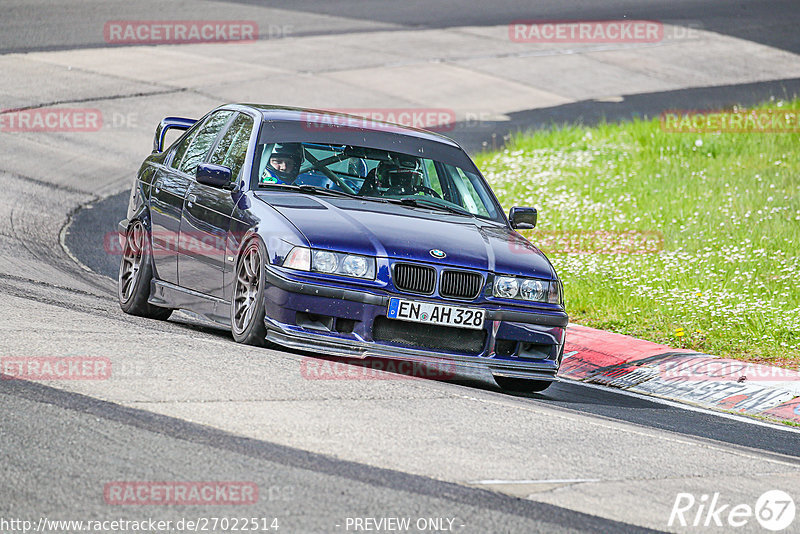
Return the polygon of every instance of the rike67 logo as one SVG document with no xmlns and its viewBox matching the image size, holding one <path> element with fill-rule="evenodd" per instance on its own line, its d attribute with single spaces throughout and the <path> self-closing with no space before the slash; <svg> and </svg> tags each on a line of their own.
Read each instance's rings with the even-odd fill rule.
<svg viewBox="0 0 800 534">
<path fill-rule="evenodd" d="M 754 507 L 746 503 L 735 504 L 727 501 L 717 492 L 710 494 L 703 494 L 699 498 L 690 493 L 678 493 L 668 521 L 668 527 L 722 527 L 726 529 L 743 527 L 749 524 L 753 518 L 766 530 L 776 532 L 786 530 L 795 520 L 796 508 L 793 498 L 786 492 L 779 490 L 768 490 L 756 500 Z"/>
</svg>

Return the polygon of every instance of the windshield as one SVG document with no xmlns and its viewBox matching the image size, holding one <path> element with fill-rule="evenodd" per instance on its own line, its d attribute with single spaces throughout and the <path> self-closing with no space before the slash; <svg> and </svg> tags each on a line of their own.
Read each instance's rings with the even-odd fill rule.
<svg viewBox="0 0 800 534">
<path fill-rule="evenodd" d="M 312 193 L 314 188 L 324 189 L 328 192 L 380 201 L 396 202 L 427 209 L 438 209 L 457 214 L 502 220 L 500 209 L 482 177 L 459 167 L 430 159 L 379 149 L 355 146 L 292 142 L 262 144 L 258 146 L 257 186 L 262 189 L 295 186 Z"/>
</svg>

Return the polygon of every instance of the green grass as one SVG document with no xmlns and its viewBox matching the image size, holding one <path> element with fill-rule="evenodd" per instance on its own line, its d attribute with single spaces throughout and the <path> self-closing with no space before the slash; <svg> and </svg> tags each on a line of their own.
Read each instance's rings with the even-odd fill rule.
<svg viewBox="0 0 800 534">
<path fill-rule="evenodd" d="M 712 354 L 795 367 L 800 366 L 800 135 L 767 133 L 671 133 L 663 131 L 657 119 L 595 126 L 561 126 L 514 136 L 502 152 L 480 154 L 476 160 L 506 209 L 514 205 L 531 205 L 539 209 L 539 226 L 523 233 L 546 252 L 564 282 L 567 309 L 573 322 Z M 770 103 L 764 107 L 800 110 L 800 100 Z"/>
</svg>

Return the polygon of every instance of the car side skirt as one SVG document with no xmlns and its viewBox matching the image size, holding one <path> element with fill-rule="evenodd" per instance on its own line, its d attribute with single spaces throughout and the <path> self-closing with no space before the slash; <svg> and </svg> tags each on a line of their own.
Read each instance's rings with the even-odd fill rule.
<svg viewBox="0 0 800 534">
<path fill-rule="evenodd" d="M 189 310 L 223 327 L 230 328 L 230 303 L 225 300 L 159 280 L 151 280 L 151 292 L 148 302 L 154 305 L 168 308 Z"/>
</svg>

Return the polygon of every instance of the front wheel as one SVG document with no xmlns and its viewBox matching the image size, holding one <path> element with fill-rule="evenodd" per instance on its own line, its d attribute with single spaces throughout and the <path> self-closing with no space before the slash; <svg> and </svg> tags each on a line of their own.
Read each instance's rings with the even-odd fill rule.
<svg viewBox="0 0 800 534">
<path fill-rule="evenodd" d="M 152 262 L 146 228 L 142 222 L 137 220 L 130 225 L 126 233 L 122 259 L 120 265 L 118 280 L 118 298 L 121 309 L 126 313 L 133 315 L 162 320 L 166 320 L 172 313 L 172 309 L 159 307 L 148 303 L 150 292 L 150 284 L 153 277 Z"/>
<path fill-rule="evenodd" d="M 264 322 L 265 313 L 264 302 L 264 263 L 267 256 L 265 247 L 260 239 L 253 239 L 245 247 L 240 255 L 237 263 L 233 297 L 231 303 L 231 322 L 233 336 L 236 342 L 258 346 L 266 346 L 265 339 L 267 332 Z"/>
<path fill-rule="evenodd" d="M 540 392 L 545 390 L 554 382 L 543 380 L 534 380 L 530 379 L 495 376 L 494 378 L 498 385 L 504 390 L 513 392 L 528 393 Z"/>
</svg>

